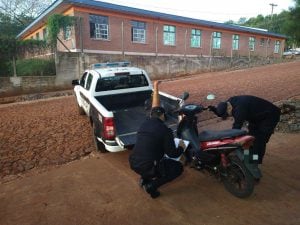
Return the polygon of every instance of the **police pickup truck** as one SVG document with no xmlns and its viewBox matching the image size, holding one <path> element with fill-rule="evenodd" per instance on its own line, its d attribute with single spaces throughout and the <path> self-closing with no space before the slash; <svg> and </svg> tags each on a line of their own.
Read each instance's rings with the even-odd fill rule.
<svg viewBox="0 0 300 225">
<path fill-rule="evenodd" d="M 86 70 L 80 79 L 72 81 L 77 102 L 79 114 L 88 116 L 92 129 L 93 139 L 97 150 L 101 152 L 116 152 L 124 150 L 133 146 L 136 141 L 136 134 L 141 124 L 149 115 L 151 107 L 151 103 L 153 88 L 152 84 L 146 72 L 142 69 L 134 67 L 130 67 L 129 62 L 116 62 L 112 63 L 99 63 L 91 65 L 91 69 Z M 165 93 L 159 91 L 161 105 L 165 108 L 167 115 L 167 119 L 166 123 L 171 129 L 175 130 L 177 125 L 177 109 L 183 104 L 183 100 Z"/>
</svg>

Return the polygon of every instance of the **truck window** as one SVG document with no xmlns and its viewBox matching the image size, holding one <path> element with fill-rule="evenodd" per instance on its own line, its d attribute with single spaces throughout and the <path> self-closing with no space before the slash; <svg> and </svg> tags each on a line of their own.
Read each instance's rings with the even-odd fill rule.
<svg viewBox="0 0 300 225">
<path fill-rule="evenodd" d="M 145 76 L 143 74 L 133 75 L 129 75 L 125 74 L 127 75 L 118 75 L 111 77 L 107 77 L 98 79 L 96 86 L 96 92 L 102 91 L 115 90 L 121 89 L 132 88 L 147 86 L 149 85 L 147 80 Z"/>
<path fill-rule="evenodd" d="M 83 88 L 85 85 L 85 81 L 88 73 L 86 72 L 85 72 L 80 80 L 80 84 Z"/>
<path fill-rule="evenodd" d="M 86 89 L 89 90 L 90 90 L 90 88 L 93 78 L 92 74 L 89 74 L 86 82 Z"/>
</svg>

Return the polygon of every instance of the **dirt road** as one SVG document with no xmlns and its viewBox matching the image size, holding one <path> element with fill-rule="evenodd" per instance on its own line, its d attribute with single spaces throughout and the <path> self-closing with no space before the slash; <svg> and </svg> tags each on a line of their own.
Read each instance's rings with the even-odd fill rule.
<svg viewBox="0 0 300 225">
<path fill-rule="evenodd" d="M 285 134 L 277 133 L 271 138 L 263 168 L 264 178 L 251 197 L 243 200 L 235 198 L 225 191 L 222 185 L 213 178 L 188 168 L 178 180 L 161 188 L 162 196 L 154 200 L 150 199 L 137 185 L 137 176 L 129 168 L 127 160 L 128 152 L 109 154 L 101 154 L 94 152 L 87 118 L 78 116 L 73 96 L 53 99 L 5 105 L 0 105 L 0 173 L 1 177 L 0 192 L 0 224 L 197 224 L 282 224 L 291 225 L 300 223 L 300 156 L 299 149 L 300 141 L 299 134 Z M 300 61 L 290 63 L 274 65 L 240 71 L 211 73 L 161 83 L 162 90 L 179 96 L 185 89 L 191 93 L 190 101 L 201 102 L 208 92 L 215 93 L 220 101 L 234 94 L 253 94 L 274 101 L 285 99 L 300 94 Z M 230 121 L 209 125 L 214 128 L 230 127 Z"/>
</svg>

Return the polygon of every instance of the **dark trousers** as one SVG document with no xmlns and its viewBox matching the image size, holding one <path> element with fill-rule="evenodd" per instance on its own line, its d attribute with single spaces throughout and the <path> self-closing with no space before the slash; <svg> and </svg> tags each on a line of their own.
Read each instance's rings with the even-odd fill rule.
<svg viewBox="0 0 300 225">
<path fill-rule="evenodd" d="M 147 182 L 152 182 L 154 188 L 156 189 L 165 184 L 173 180 L 182 174 L 183 170 L 183 168 L 182 164 L 178 161 L 173 160 L 171 159 L 163 158 L 158 164 L 154 166 L 153 170 L 149 170 L 151 171 L 155 171 L 154 173 L 148 172 L 148 171 L 144 173 L 138 173 L 140 174 L 142 179 L 143 179 Z"/>
<path fill-rule="evenodd" d="M 250 148 L 250 162 L 255 163 L 262 164 L 266 149 L 266 144 L 268 143 L 271 136 L 274 132 L 274 130 L 280 118 L 280 113 L 273 115 L 273 117 L 268 120 L 262 121 L 261 123 L 257 124 L 249 124 L 249 134 L 255 137 L 255 139 L 252 148 Z M 258 160 L 253 160 L 252 156 L 254 155 L 258 155 Z"/>
<path fill-rule="evenodd" d="M 267 133 L 256 131 L 250 131 L 249 134 L 255 137 L 252 148 L 250 148 L 250 154 L 251 156 L 256 155 L 258 155 L 258 160 L 253 160 L 252 156 L 251 158 L 250 156 L 250 162 L 255 163 L 262 164 L 263 159 L 265 154 L 266 149 L 266 145 L 268 142 L 272 134 L 273 133 Z"/>
</svg>

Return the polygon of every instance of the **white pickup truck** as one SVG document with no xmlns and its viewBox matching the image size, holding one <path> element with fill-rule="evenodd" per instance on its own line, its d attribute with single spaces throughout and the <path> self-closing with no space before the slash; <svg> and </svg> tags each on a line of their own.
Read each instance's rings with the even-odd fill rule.
<svg viewBox="0 0 300 225">
<path fill-rule="evenodd" d="M 74 89 L 80 115 L 87 115 L 90 121 L 93 131 L 93 138 L 97 150 L 101 152 L 115 152 L 124 150 L 133 146 L 136 141 L 136 134 L 141 124 L 149 115 L 151 106 L 153 87 L 147 73 L 142 69 L 134 67 L 129 67 L 129 62 L 116 62 L 112 63 L 101 63 L 93 64 L 90 69 L 85 71 L 79 80 L 73 80 Z M 185 102 L 181 99 L 159 91 L 161 105 L 166 109 L 167 115 L 167 124 L 171 129 L 175 130 L 177 125 L 177 109 Z"/>
</svg>

